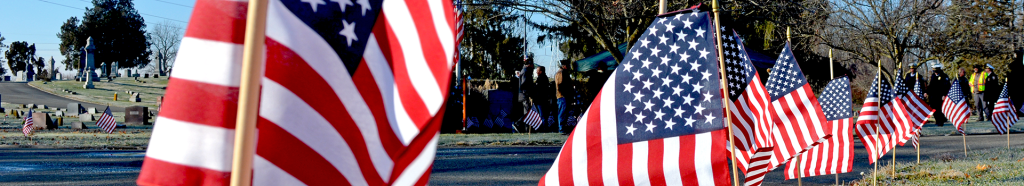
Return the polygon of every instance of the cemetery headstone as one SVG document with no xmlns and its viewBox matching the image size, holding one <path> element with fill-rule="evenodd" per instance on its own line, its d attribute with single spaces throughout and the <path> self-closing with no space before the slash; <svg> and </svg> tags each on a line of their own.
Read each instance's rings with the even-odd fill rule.
<svg viewBox="0 0 1024 186">
<path fill-rule="evenodd" d="M 62 117 L 66 114 L 62 111 L 56 111 L 55 114 L 56 117 Z"/>
<path fill-rule="evenodd" d="M 59 126 L 63 126 L 63 117 L 57 117 L 55 121 L 56 125 Z"/>
<path fill-rule="evenodd" d="M 98 112 L 98 110 L 94 107 L 89 107 L 88 109 L 88 113 L 91 114 L 97 114 Z"/>
<path fill-rule="evenodd" d="M 34 69 L 35 69 L 32 64 L 28 64 L 27 66 L 26 73 L 26 80 L 24 81 L 29 81 L 29 82 L 34 80 L 35 78 L 35 74 Z"/>
<path fill-rule="evenodd" d="M 34 112 L 33 114 L 32 112 L 32 117 L 34 129 L 56 129 L 57 125 L 53 123 L 51 119 L 47 113 L 39 112 Z"/>
<path fill-rule="evenodd" d="M 3 81 L 11 81 L 11 76 L 9 76 L 5 75 L 4 77 L 3 75 Z"/>
<path fill-rule="evenodd" d="M 86 114 L 80 114 L 78 115 L 79 119 L 79 121 L 84 122 L 91 122 L 95 120 L 92 114 L 84 113 Z"/>
<path fill-rule="evenodd" d="M 25 72 L 23 71 L 19 71 L 16 75 L 16 81 L 26 81 L 24 77 L 25 77 Z"/>
<path fill-rule="evenodd" d="M 148 121 L 149 117 L 149 112 L 148 107 L 138 106 L 131 106 L 125 108 L 125 113 L 124 120 L 126 125 L 149 125 Z"/>
<path fill-rule="evenodd" d="M 86 89 L 91 89 L 95 88 L 92 82 L 93 79 L 96 75 L 94 71 L 94 52 L 96 48 L 92 38 L 90 36 L 87 41 L 86 52 L 87 55 L 85 67 L 86 74 L 84 74 L 86 83 L 82 87 Z"/>
<path fill-rule="evenodd" d="M 104 77 L 108 77 L 107 66 L 107 64 L 105 63 L 101 63 L 100 70 L 99 68 L 100 72 L 100 76 L 101 78 Z"/>
<path fill-rule="evenodd" d="M 58 76 L 57 75 L 54 70 L 55 59 L 54 61 L 52 57 L 50 63 L 49 68 L 49 72 L 48 70 L 50 77 L 48 77 L 52 80 L 56 80 Z"/>
<path fill-rule="evenodd" d="M 26 107 L 22 107 L 25 108 L 35 108 L 36 105 L 34 104 L 27 104 Z"/>
<path fill-rule="evenodd" d="M 80 103 L 69 103 L 67 106 L 67 112 L 71 114 L 71 115 L 75 115 L 83 113 L 83 110 L 80 110 L 82 107 Z"/>
<path fill-rule="evenodd" d="M 88 129 L 84 124 L 83 122 L 72 122 L 71 124 L 71 128 L 74 129 Z"/>
<path fill-rule="evenodd" d="M 130 98 L 128 99 L 132 102 L 141 102 L 140 93 L 134 92 L 136 93 L 132 93 Z"/>
<path fill-rule="evenodd" d="M 144 78 L 149 78 L 150 74 L 144 74 Z"/>
<path fill-rule="evenodd" d="M 49 108 L 45 105 L 37 105 L 37 107 L 35 108 L 40 109 L 47 109 Z"/>
</svg>

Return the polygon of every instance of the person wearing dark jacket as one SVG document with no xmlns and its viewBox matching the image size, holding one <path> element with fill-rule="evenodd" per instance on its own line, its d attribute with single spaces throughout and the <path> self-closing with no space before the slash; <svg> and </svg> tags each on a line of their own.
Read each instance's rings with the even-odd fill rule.
<svg viewBox="0 0 1024 186">
<path fill-rule="evenodd" d="M 925 97 L 928 101 L 929 106 L 935 110 L 933 114 L 935 120 L 935 124 L 941 127 L 948 120 L 945 115 L 941 112 L 941 108 L 943 101 L 943 97 L 945 97 L 949 91 L 950 87 L 950 80 L 948 76 L 942 71 L 940 65 L 935 65 L 937 66 L 933 66 L 932 74 L 929 80 L 929 86 L 927 86 L 925 93 Z"/>
<path fill-rule="evenodd" d="M 991 115 L 994 109 L 994 106 L 1002 90 L 1002 85 L 1000 85 L 1000 80 L 998 76 L 993 72 L 993 66 L 989 64 L 986 64 L 985 73 L 988 74 L 985 81 L 985 85 L 986 89 L 984 90 L 985 94 L 984 100 L 987 105 L 986 115 L 989 115 L 989 120 L 991 120 Z"/>
<path fill-rule="evenodd" d="M 956 81 L 958 81 L 960 86 L 961 94 L 961 95 L 965 95 L 966 99 L 968 99 L 969 102 L 971 98 L 970 94 L 969 94 L 971 89 L 969 85 L 968 75 L 965 69 L 961 67 L 958 71 L 958 75 Z M 972 107 L 972 105 L 968 103 L 967 107 Z"/>
</svg>

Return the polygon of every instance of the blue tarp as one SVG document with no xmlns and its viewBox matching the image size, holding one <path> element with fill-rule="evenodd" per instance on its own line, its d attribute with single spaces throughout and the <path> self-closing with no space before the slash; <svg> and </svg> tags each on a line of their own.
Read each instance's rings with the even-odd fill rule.
<svg viewBox="0 0 1024 186">
<path fill-rule="evenodd" d="M 600 68 L 604 68 L 604 70 L 614 70 L 619 65 L 608 51 L 604 51 L 595 55 L 576 61 L 573 64 L 576 70 L 580 72 L 584 72 Z M 748 56 L 756 68 L 765 69 L 770 68 L 774 65 L 777 58 L 762 54 L 755 51 L 751 51 L 747 50 Z M 618 45 L 618 49 L 624 54 L 627 52 L 626 45 L 625 43 Z"/>
</svg>

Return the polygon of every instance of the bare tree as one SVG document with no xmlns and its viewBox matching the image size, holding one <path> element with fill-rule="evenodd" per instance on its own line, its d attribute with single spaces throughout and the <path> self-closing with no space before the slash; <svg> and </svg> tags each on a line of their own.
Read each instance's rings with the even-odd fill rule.
<svg viewBox="0 0 1024 186">
<path fill-rule="evenodd" d="M 154 52 L 157 53 L 152 57 L 163 56 L 163 61 L 155 60 L 158 64 L 156 66 L 160 67 L 163 62 L 162 67 L 165 69 L 157 69 L 165 72 L 170 68 L 170 64 L 166 63 L 172 62 L 176 55 L 180 43 L 182 39 L 182 28 L 176 24 L 165 20 L 164 22 L 156 24 L 150 32 L 151 34 L 151 42 L 153 45 Z"/>
</svg>

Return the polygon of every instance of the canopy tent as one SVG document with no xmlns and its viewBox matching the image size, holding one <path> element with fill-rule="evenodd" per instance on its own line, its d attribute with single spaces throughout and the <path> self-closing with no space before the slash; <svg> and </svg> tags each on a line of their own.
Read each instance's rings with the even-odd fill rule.
<svg viewBox="0 0 1024 186">
<path fill-rule="evenodd" d="M 580 72 L 585 72 L 596 69 L 611 70 L 615 69 L 618 65 L 616 61 L 608 51 L 604 51 L 595 55 L 573 62 L 573 67 Z M 767 69 L 773 67 L 777 57 L 773 57 L 754 51 L 747 51 L 748 56 L 756 68 L 761 69 Z M 626 44 L 624 43 L 617 46 L 621 53 L 626 54 Z"/>
</svg>

